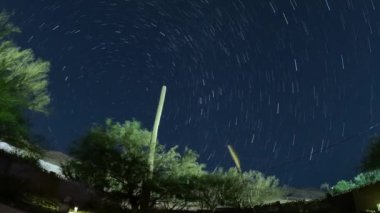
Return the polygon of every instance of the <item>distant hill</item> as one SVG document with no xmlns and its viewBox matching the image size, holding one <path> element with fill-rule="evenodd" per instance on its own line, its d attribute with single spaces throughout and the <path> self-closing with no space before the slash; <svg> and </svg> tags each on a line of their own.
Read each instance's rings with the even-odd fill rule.
<svg viewBox="0 0 380 213">
<path fill-rule="evenodd" d="M 61 152 L 55 151 L 53 151 L 45 150 L 42 159 L 46 161 L 59 166 L 65 163 L 71 159 L 71 157 Z"/>
</svg>

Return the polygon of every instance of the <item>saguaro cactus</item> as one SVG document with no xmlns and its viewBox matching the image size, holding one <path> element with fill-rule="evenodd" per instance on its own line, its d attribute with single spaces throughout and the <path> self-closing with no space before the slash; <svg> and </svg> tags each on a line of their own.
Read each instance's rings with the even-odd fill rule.
<svg viewBox="0 0 380 213">
<path fill-rule="evenodd" d="M 141 209 L 146 212 L 149 207 L 150 195 L 150 189 L 148 184 L 147 184 L 153 177 L 154 163 L 154 159 L 157 141 L 158 129 L 162 113 L 165 98 L 166 92 L 166 85 L 162 86 L 160 98 L 158 106 L 154 123 L 152 135 L 150 143 L 150 147 L 148 159 L 149 170 L 149 174 L 148 179 L 143 182 L 142 190 Z"/>
<path fill-rule="evenodd" d="M 154 166 L 154 159 L 156 146 L 157 140 L 158 129 L 162 113 L 164 102 L 166 94 L 166 85 L 162 86 L 160 98 L 159 103 L 157 110 L 153 128 L 153 130 L 150 145 L 149 157 L 148 161 L 150 174 L 150 178 L 152 178 L 153 174 Z"/>
<path fill-rule="evenodd" d="M 241 172 L 241 170 L 240 161 L 238 156 L 236 152 L 231 145 L 228 145 L 228 149 L 233 160 L 239 172 Z"/>
</svg>

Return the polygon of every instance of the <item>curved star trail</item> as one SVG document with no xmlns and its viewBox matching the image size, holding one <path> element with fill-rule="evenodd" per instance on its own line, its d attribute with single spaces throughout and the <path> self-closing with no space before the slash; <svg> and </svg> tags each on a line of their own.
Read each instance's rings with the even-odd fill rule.
<svg viewBox="0 0 380 213">
<path fill-rule="evenodd" d="M 38 56 L 51 62 L 50 89 L 53 98 L 50 116 L 31 115 L 35 131 L 47 136 L 51 149 L 67 151 L 72 141 L 83 135 L 92 123 L 101 123 L 108 117 L 121 121 L 134 118 L 141 121 L 145 127 L 151 130 L 161 86 L 165 84 L 168 88 L 167 96 L 159 133 L 159 141 L 168 146 L 179 145 L 183 148 L 187 146 L 197 151 L 210 170 L 218 166 L 229 167 L 234 165 L 228 153 L 227 144 L 231 144 L 239 155 L 242 170 L 255 169 L 278 176 L 283 184 L 302 186 L 318 186 L 325 181 L 331 183 L 354 175 L 370 136 L 376 134 L 380 120 L 379 81 L 380 56 L 379 51 L 380 19 L 379 4 L 372 0 L 330 1 L 326 0 L 310 1 L 291 0 L 287 1 L 214 0 L 176 1 L 148 0 L 90 0 L 34 0 L 32 5 L 29 0 L 2 0 L 0 4 L 1 8 L 15 12 L 12 21 L 22 29 L 23 33 L 14 37 L 15 41 L 24 48 L 32 48 Z"/>
</svg>

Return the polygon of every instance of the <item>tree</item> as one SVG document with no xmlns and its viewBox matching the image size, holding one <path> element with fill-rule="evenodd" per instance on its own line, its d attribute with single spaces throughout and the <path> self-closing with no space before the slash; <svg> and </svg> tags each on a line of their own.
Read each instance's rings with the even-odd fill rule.
<svg viewBox="0 0 380 213">
<path fill-rule="evenodd" d="M 9 15 L 3 11 L 0 14 L 0 139 L 4 139 L 16 146 L 29 146 L 26 142 L 28 135 L 28 130 L 24 110 L 30 110 L 40 112 L 47 113 L 47 106 L 50 101 L 50 97 L 47 91 L 48 82 L 47 75 L 50 66 L 49 63 L 40 59 L 36 59 L 31 49 L 23 50 L 15 45 L 10 39 L 11 34 L 21 31 L 9 21 Z"/>
<path fill-rule="evenodd" d="M 142 190 L 142 184 L 150 174 L 148 162 L 151 133 L 147 130 L 142 128 L 140 123 L 136 121 L 127 121 L 121 124 L 108 119 L 103 127 L 98 125 L 91 129 L 87 135 L 75 143 L 71 154 L 75 159 L 70 161 L 64 168 L 64 173 L 68 178 L 79 181 L 96 190 L 109 201 L 114 200 L 116 205 L 127 203 L 129 207 L 136 209 L 141 206 Z M 166 152 L 163 146 L 158 144 L 155 153 L 154 177 L 148 184 L 152 191 L 152 198 L 149 205 L 153 206 L 156 202 L 173 198 L 175 195 L 182 194 L 184 190 L 179 185 L 193 174 L 202 173 L 203 166 L 197 163 L 197 155 L 188 149 L 182 157 L 177 152 L 175 147 Z"/>
<path fill-rule="evenodd" d="M 154 164 L 153 179 L 146 178 L 151 176 L 149 162 L 148 164 L 151 134 L 148 130 L 144 129 L 138 121 L 127 121 L 120 123 L 107 120 L 104 126 L 95 125 L 85 136 L 75 143 L 71 153 L 74 158 L 63 167 L 64 174 L 69 178 L 83 183 L 99 192 L 107 202 L 112 201 L 114 205 L 129 207 L 136 209 L 142 208 L 143 192 L 143 182 L 150 188 L 149 206 L 170 209 L 182 209 L 193 205 L 213 209 L 219 205 L 226 205 L 236 207 L 251 207 L 270 199 L 280 197 L 281 191 L 278 186 L 278 179 L 272 176 L 265 177 L 262 173 L 255 171 L 239 172 L 237 168 L 232 168 L 225 172 L 221 168 L 211 174 L 205 171 L 205 165 L 198 162 L 198 154 L 187 147 L 182 155 L 176 146 L 166 150 L 163 145 L 157 144 Z"/>
<path fill-rule="evenodd" d="M 21 136 L 25 136 L 27 133 L 25 122 L 22 112 L 18 106 L 19 105 L 23 105 L 23 100 L 18 97 L 13 95 L 12 92 L 14 89 L 12 85 L 15 85 L 15 81 L 9 84 L 3 79 L 2 72 L 0 72 L 0 135 L 2 139 L 13 141 Z"/>
<path fill-rule="evenodd" d="M 49 63 L 40 59 L 36 59 L 31 49 L 22 50 L 9 41 L 5 41 L 0 44 L 0 72 L 2 72 L 3 81 L 4 81 L 6 85 L 13 88 L 12 92 L 15 97 L 19 97 L 24 102 L 16 102 L 22 104 L 21 107 L 25 107 L 33 111 L 42 112 L 46 113 L 47 111 L 46 107 L 50 102 L 50 97 L 47 91 L 48 82 L 47 79 L 47 75 L 50 65 Z"/>
<path fill-rule="evenodd" d="M 31 110 L 46 113 L 47 111 L 46 107 L 50 102 L 50 97 L 47 90 L 48 82 L 47 77 L 50 67 L 50 63 L 40 59 L 36 59 L 32 50 L 28 49 L 23 50 L 15 45 L 9 38 L 14 33 L 20 32 L 19 28 L 15 27 L 12 23 L 9 22 L 9 15 L 5 12 L 0 12 L 0 76 L 3 82 L 2 88 L 11 87 L 14 96 L 24 100 L 23 102 L 14 102 L 20 105 L 21 103 Z"/>
<path fill-rule="evenodd" d="M 199 196 L 200 206 L 203 206 L 209 209 L 213 209 L 219 205 L 226 206 L 230 206 L 239 208 L 252 207 L 256 205 L 261 204 L 265 201 L 281 197 L 282 192 L 278 186 L 279 180 L 273 176 L 266 177 L 261 173 L 257 171 L 239 172 L 238 168 L 232 168 L 225 172 L 220 168 L 215 171 L 215 172 L 201 176 L 199 183 L 199 188 L 197 189 Z"/>
<path fill-rule="evenodd" d="M 9 21 L 9 15 L 7 12 L 3 11 L 1 12 L 0 13 L 0 39 L 1 41 L 11 35 L 11 34 L 20 32 L 20 29 L 14 25 Z"/>
<path fill-rule="evenodd" d="M 156 169 L 154 171 L 154 177 L 152 186 L 152 195 L 151 200 L 154 202 L 158 202 L 166 209 L 182 209 L 188 207 L 189 203 L 198 201 L 193 189 L 196 188 L 199 177 L 207 173 L 204 171 L 205 165 L 198 163 L 198 154 L 190 149 L 186 148 L 184 154 L 181 156 L 177 150 L 177 145 L 166 152 L 161 153 L 156 160 Z"/>
<path fill-rule="evenodd" d="M 142 151 L 148 148 L 148 142 L 150 138 L 150 134 L 148 131 L 141 129 L 140 123 L 134 121 L 130 122 L 128 121 L 123 124 L 115 123 L 108 119 L 104 127 L 100 126 L 93 127 L 90 132 L 76 143 L 71 152 L 72 156 L 76 158 L 64 166 L 64 172 L 67 177 L 82 182 L 109 198 L 112 197 L 117 203 L 121 203 L 123 199 L 127 199 L 130 204 L 133 208 L 137 208 L 140 191 L 139 187 L 141 180 L 147 173 L 148 169 L 146 156 L 142 155 Z"/>
<path fill-rule="evenodd" d="M 376 136 L 378 137 L 373 137 L 371 140 L 371 142 L 366 150 L 365 156 L 364 157 L 362 161 L 361 168 L 362 171 L 365 172 L 373 170 L 380 169 L 380 137 Z"/>
<path fill-rule="evenodd" d="M 358 174 L 351 180 L 345 181 L 347 180 L 341 180 L 336 183 L 332 188 L 332 193 L 335 194 L 343 193 L 366 185 L 376 183 L 374 182 L 380 181 L 380 136 L 375 137 L 371 138 L 370 143 L 366 149 L 365 154 L 361 163 L 360 169 L 362 172 Z"/>
</svg>

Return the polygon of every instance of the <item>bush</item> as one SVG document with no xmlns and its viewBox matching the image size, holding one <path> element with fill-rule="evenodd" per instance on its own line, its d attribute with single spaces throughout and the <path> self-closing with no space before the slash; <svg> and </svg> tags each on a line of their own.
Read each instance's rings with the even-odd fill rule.
<svg viewBox="0 0 380 213">
<path fill-rule="evenodd" d="M 372 184 L 377 182 L 380 181 L 380 170 L 375 170 L 373 171 L 361 173 L 354 177 L 354 179 L 349 181 L 343 180 L 339 181 L 336 185 L 332 187 L 332 193 L 334 194 L 338 194 L 350 191 L 354 189 L 362 187 L 366 185 Z"/>
<path fill-rule="evenodd" d="M 362 173 L 360 173 L 352 180 L 347 181 L 343 180 L 339 181 L 336 185 L 332 187 L 332 193 L 335 194 L 343 193 L 360 187 L 380 181 L 380 136 L 375 137 L 371 138 L 371 142 L 367 148 L 360 167 Z"/>
<path fill-rule="evenodd" d="M 239 172 L 236 168 L 232 168 L 225 172 L 221 169 L 219 169 L 213 173 L 204 175 L 201 177 L 199 185 L 199 198 L 201 205 L 209 209 L 213 209 L 218 206 L 228 206 L 242 208 L 252 207 L 256 205 L 261 204 L 265 201 L 278 198 L 282 195 L 282 192 L 278 186 L 279 180 L 273 176 L 266 177 L 261 173 L 257 171 Z"/>
</svg>

